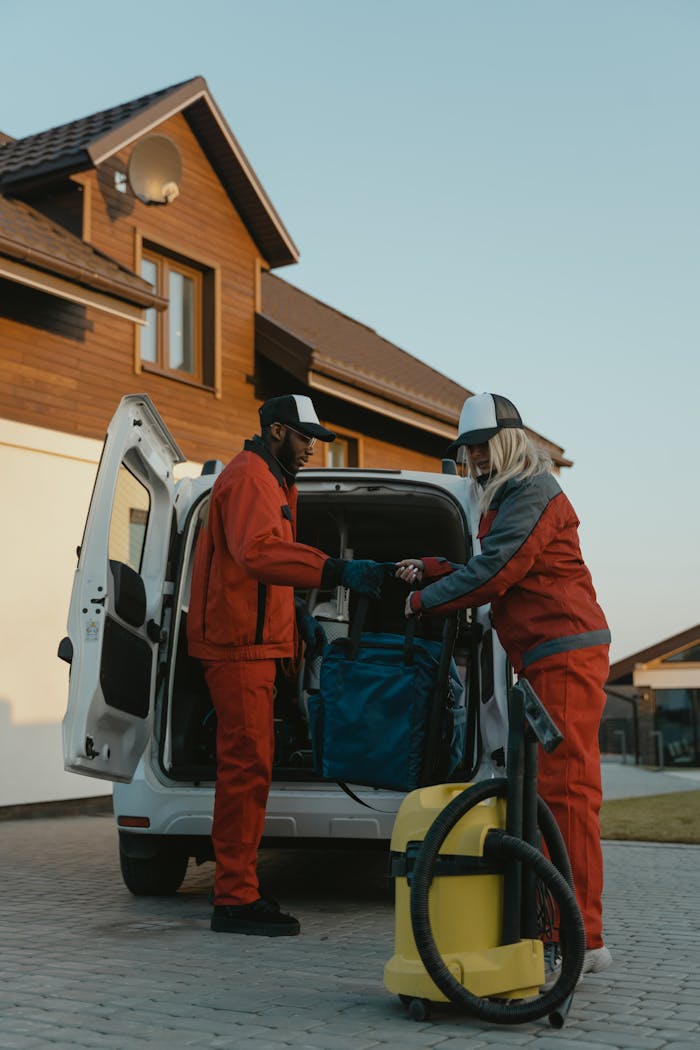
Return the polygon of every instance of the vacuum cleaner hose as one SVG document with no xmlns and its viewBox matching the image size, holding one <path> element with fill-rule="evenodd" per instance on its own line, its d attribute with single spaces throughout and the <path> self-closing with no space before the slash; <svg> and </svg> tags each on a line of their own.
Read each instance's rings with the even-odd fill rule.
<svg viewBox="0 0 700 1050">
<path fill-rule="evenodd" d="M 428 901 L 434 866 L 440 847 L 451 830 L 469 809 L 487 799 L 505 795 L 507 782 L 504 777 L 478 783 L 469 787 L 444 808 L 430 827 L 416 859 L 411 881 L 410 910 L 416 947 L 430 977 L 448 999 L 479 1019 L 494 1023 L 517 1024 L 534 1020 L 556 1011 L 572 993 L 580 975 L 585 947 L 585 938 L 582 918 L 570 884 L 571 874 L 563 841 L 550 811 L 538 805 L 538 817 L 546 826 L 541 829 L 550 852 L 558 866 L 566 869 L 564 873 L 533 846 L 500 830 L 489 831 L 484 847 L 484 855 L 495 859 L 520 862 L 533 870 L 551 893 L 559 908 L 562 943 L 564 948 L 562 970 L 554 986 L 537 998 L 508 1002 L 479 997 L 471 993 L 450 973 L 441 956 L 432 933 Z"/>
</svg>

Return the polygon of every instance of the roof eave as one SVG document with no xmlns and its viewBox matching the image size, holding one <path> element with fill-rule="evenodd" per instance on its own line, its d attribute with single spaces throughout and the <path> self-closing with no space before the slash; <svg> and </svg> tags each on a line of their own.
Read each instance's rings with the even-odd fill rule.
<svg viewBox="0 0 700 1050">
<path fill-rule="evenodd" d="M 108 293 L 84 286 L 55 274 L 29 266 L 15 259 L 0 256 L 0 278 L 82 306 L 89 307 L 137 324 L 145 324 L 144 308 Z"/>
<path fill-rule="evenodd" d="M 65 159 L 60 167 L 52 166 L 46 162 L 36 165 L 32 168 L 22 168 L 20 172 L 10 172 L 0 177 L 0 192 L 9 195 L 29 192 L 50 184 L 54 184 L 77 174 L 91 170 L 92 163 L 88 154 L 84 149 Z"/>
<path fill-rule="evenodd" d="M 185 108 L 207 92 L 206 81 L 201 77 L 196 77 L 177 88 L 158 101 L 151 104 L 143 111 L 124 121 L 111 131 L 93 140 L 87 150 L 94 167 L 98 167 L 116 153 L 127 147 L 133 142 Z"/>
<path fill-rule="evenodd" d="M 360 391 L 377 393 L 382 401 L 392 402 L 409 409 L 417 409 L 417 413 L 433 420 L 448 423 L 453 431 L 456 420 L 455 414 L 444 406 L 440 406 L 409 391 L 403 392 L 394 388 L 376 376 L 369 376 L 333 361 L 262 313 L 258 313 L 257 316 L 265 327 L 265 333 L 268 337 L 278 334 L 277 342 L 293 352 L 301 365 L 309 375 L 313 374 L 319 379 L 322 375 L 347 389 L 353 388 Z"/>
<path fill-rule="evenodd" d="M 207 88 L 186 108 L 184 115 L 220 178 L 231 200 L 238 208 L 242 218 L 255 242 L 259 245 L 268 264 L 272 268 L 296 263 L 299 259 L 299 251 L 255 173 L 247 157 Z M 237 198 L 235 182 L 236 169 L 242 173 L 245 185 L 249 187 L 254 199 L 261 208 L 270 228 L 263 236 L 251 221 L 251 217 L 245 207 L 241 210 L 240 202 Z M 233 157 L 233 166 L 222 165 L 220 158 L 213 157 L 206 147 L 211 136 L 219 136 L 219 143 L 226 147 L 222 155 Z"/>
<path fill-rule="evenodd" d="M 168 300 L 156 295 L 145 287 L 141 289 L 134 287 L 132 283 L 123 282 L 55 256 L 5 238 L 0 233 L 0 256 L 8 257 L 35 270 L 67 279 L 68 281 L 121 300 L 142 310 L 152 308 L 163 310 L 168 307 Z"/>
<path fill-rule="evenodd" d="M 256 316 L 256 328 L 274 347 L 276 352 L 285 351 L 285 370 L 310 387 L 432 433 L 452 441 L 458 424 L 459 410 L 430 400 L 411 390 L 402 391 L 373 375 L 369 376 L 333 361 L 264 313 L 258 312 Z M 573 462 L 564 457 L 562 449 L 535 432 L 527 430 L 531 437 L 548 451 L 557 467 L 571 467 Z M 266 356 L 264 345 L 260 345 L 260 352 Z M 279 363 L 278 353 L 272 359 Z"/>
<path fill-rule="evenodd" d="M 388 399 L 380 393 L 374 393 L 370 388 L 348 383 L 312 369 L 308 372 L 307 383 L 309 387 L 375 413 L 450 441 L 454 435 L 454 427 L 444 423 L 433 415 L 414 410 L 403 404 Z"/>
</svg>

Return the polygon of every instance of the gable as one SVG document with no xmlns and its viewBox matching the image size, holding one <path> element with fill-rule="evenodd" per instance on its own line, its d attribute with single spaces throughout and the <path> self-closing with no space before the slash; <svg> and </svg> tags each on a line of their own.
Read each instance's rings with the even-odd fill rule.
<svg viewBox="0 0 700 1050">
<path fill-rule="evenodd" d="M 263 256 L 271 267 L 285 265 L 298 261 L 298 251 L 243 151 L 213 99 L 204 78 L 196 77 L 188 81 L 34 135 L 0 144 L 0 192 L 22 196 L 46 187 L 77 173 L 96 169 L 177 113 L 182 113 L 199 141 L 213 168 Z"/>
</svg>

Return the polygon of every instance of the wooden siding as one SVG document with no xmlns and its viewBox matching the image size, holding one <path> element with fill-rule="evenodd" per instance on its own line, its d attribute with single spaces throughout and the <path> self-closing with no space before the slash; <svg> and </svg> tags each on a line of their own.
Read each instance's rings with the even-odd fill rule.
<svg viewBox="0 0 700 1050">
<path fill-rule="evenodd" d="M 186 455 L 196 461 L 216 457 L 227 461 L 258 428 L 257 405 L 268 396 L 288 391 L 311 393 L 323 422 L 341 432 L 362 436 L 360 466 L 438 470 L 445 441 L 345 404 L 339 399 L 307 390 L 285 372 L 255 357 L 255 309 L 259 302 L 259 270 L 267 265 L 211 168 L 184 116 L 176 115 L 155 130 L 170 137 L 179 148 L 184 166 L 179 197 L 168 206 L 148 206 L 115 189 L 115 173 L 126 172 L 130 147 L 93 172 L 81 175 L 84 235 L 92 246 L 131 270 L 137 270 L 143 240 L 178 253 L 215 271 L 219 295 L 219 358 L 216 378 L 222 395 L 141 368 L 135 352 L 135 326 L 126 320 L 0 280 L 0 417 L 100 440 L 120 399 L 126 393 L 143 392 L 149 394 Z"/>
<path fill-rule="evenodd" d="M 221 397 L 168 377 L 136 371 L 133 324 L 0 281 L 0 415 L 6 418 L 100 439 L 123 393 L 148 392 L 189 458 L 201 459 L 217 455 L 226 459 L 257 426 L 256 402 L 250 379 L 254 371 L 254 320 L 257 249 L 209 165 L 184 118 L 178 115 L 157 129 L 175 140 L 184 161 L 181 194 L 173 204 L 163 207 L 145 205 L 114 189 L 114 171 L 126 171 L 129 150 L 86 177 L 91 191 L 84 196 L 89 211 L 84 220 L 93 246 L 130 269 L 135 268 L 138 237 L 162 244 L 220 272 Z"/>
</svg>

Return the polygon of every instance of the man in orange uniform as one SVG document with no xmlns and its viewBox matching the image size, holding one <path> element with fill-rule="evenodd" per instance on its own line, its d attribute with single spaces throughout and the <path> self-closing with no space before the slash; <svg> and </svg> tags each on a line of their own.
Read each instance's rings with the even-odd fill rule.
<svg viewBox="0 0 700 1050">
<path fill-rule="evenodd" d="M 374 561 L 344 561 L 296 541 L 296 472 L 308 462 L 317 439 L 330 443 L 336 436 L 320 424 L 311 399 L 303 395 L 284 395 L 265 402 L 259 410 L 261 430 L 224 469 L 213 486 L 207 523 L 200 535 L 195 553 L 188 620 L 188 651 L 203 662 L 206 680 L 217 716 L 217 774 L 212 835 L 216 859 L 212 931 L 274 936 L 299 934 L 300 925 L 293 916 L 281 912 L 277 904 L 260 896 L 256 865 L 271 777 L 274 750 L 273 693 L 278 659 L 294 657 L 297 647 L 294 588 L 330 588 L 341 585 L 376 598 L 380 590 L 385 568 Z M 307 645 L 317 644 L 321 627 L 306 613 L 299 625 Z"/>
</svg>

